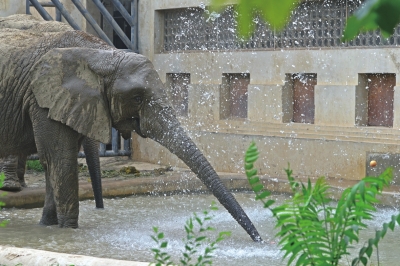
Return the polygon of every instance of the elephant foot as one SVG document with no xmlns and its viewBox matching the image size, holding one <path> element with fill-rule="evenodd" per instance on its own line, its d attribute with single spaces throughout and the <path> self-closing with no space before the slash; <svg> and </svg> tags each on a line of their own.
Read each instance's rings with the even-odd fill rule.
<svg viewBox="0 0 400 266">
<path fill-rule="evenodd" d="M 78 219 L 76 218 L 68 218 L 67 216 L 63 215 L 59 215 L 58 218 L 58 224 L 60 228 L 78 228 Z"/>
<path fill-rule="evenodd" d="M 3 185 L 0 189 L 6 191 L 13 191 L 13 192 L 17 191 L 21 191 L 22 189 L 22 187 L 19 181 L 15 181 L 11 179 L 5 180 L 4 179 Z"/>
<path fill-rule="evenodd" d="M 58 223 L 58 221 L 57 216 L 51 215 L 43 215 L 39 223 L 41 225 L 46 226 L 57 225 Z"/>
</svg>

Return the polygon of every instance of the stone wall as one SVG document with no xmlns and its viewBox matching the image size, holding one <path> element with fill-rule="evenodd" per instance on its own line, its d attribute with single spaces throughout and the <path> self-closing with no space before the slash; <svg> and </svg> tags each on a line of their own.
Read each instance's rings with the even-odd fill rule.
<svg viewBox="0 0 400 266">
<path fill-rule="evenodd" d="M 217 171 L 242 172 L 244 151 L 253 139 L 259 147 L 261 156 L 259 167 L 262 173 L 278 177 L 284 175 L 283 169 L 290 163 L 296 175 L 317 176 L 321 175 L 347 179 L 359 179 L 365 176 L 368 165 L 367 161 L 370 153 L 399 153 L 400 105 L 399 78 L 397 78 L 394 90 L 393 125 L 387 127 L 366 126 L 356 122 L 368 103 L 363 102 L 366 86 L 362 77 L 369 73 L 390 73 L 399 77 L 400 67 L 400 53 L 397 48 L 383 47 L 352 48 L 332 47 L 326 48 L 219 50 L 165 52 L 162 50 L 164 31 L 163 10 L 190 7 L 198 7 L 199 2 L 190 0 L 185 1 L 169 0 L 163 1 L 139 1 L 139 51 L 152 60 L 161 78 L 166 82 L 169 73 L 190 73 L 190 83 L 188 87 L 188 115 L 179 117 L 184 126 L 208 158 Z M 288 78 L 297 73 L 314 73 L 317 77 L 317 83 L 314 89 L 315 118 L 313 124 L 293 123 L 288 116 L 293 99 L 288 90 Z M 249 73 L 247 119 L 223 119 L 221 112 L 222 104 L 223 76 L 227 73 Z M 182 166 L 181 162 L 153 141 L 134 137 L 134 158 L 145 161 Z"/>
<path fill-rule="evenodd" d="M 15 14 L 24 14 L 26 13 L 26 9 L 25 0 L 0 0 L 0 17 L 3 17 Z"/>
</svg>

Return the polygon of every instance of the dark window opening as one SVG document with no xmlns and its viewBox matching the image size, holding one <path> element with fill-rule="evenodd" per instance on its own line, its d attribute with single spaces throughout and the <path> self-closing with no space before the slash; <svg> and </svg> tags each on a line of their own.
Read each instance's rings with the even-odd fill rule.
<svg viewBox="0 0 400 266">
<path fill-rule="evenodd" d="M 314 100 L 314 88 L 317 83 L 317 74 L 310 74 L 300 73 L 292 75 L 293 87 L 293 116 L 292 121 L 296 123 L 306 123 L 313 124 L 314 122 L 315 107 Z"/>
<path fill-rule="evenodd" d="M 393 127 L 393 114 L 394 92 L 394 87 L 396 83 L 396 74 L 367 74 L 368 98 L 368 126 L 378 126 Z"/>
<path fill-rule="evenodd" d="M 248 104 L 248 86 L 250 82 L 250 73 L 236 73 L 232 74 L 223 74 L 223 90 L 224 90 L 221 94 L 221 106 L 222 118 L 247 118 Z"/>
</svg>

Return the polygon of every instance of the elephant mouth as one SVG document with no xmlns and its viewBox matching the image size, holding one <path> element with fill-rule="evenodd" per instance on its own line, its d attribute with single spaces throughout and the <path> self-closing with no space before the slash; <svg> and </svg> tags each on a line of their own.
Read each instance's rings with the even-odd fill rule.
<svg viewBox="0 0 400 266">
<path fill-rule="evenodd" d="M 141 132 L 140 125 L 140 118 L 135 118 L 134 116 L 133 121 L 133 127 L 135 132 L 140 136 L 144 138 L 147 138 L 147 136 L 146 136 Z"/>
<path fill-rule="evenodd" d="M 140 118 L 132 117 L 132 118 L 121 121 L 114 124 L 113 123 L 113 127 L 117 129 L 123 138 L 126 140 L 131 138 L 131 132 L 134 131 L 140 136 L 144 138 L 148 138 L 142 132 L 140 126 Z"/>
</svg>

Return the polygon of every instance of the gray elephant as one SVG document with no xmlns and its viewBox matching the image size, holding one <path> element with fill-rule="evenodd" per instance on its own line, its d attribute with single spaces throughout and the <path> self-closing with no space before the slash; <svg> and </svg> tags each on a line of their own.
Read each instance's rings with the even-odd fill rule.
<svg viewBox="0 0 400 266">
<path fill-rule="evenodd" d="M 10 155 L 6 157 L 0 165 L 0 172 L 4 172 L 5 178 L 3 185 L 0 189 L 7 191 L 20 191 L 23 187 L 27 187 L 25 180 L 26 158 L 28 157 L 25 155 Z M 92 185 L 95 200 L 95 204 L 96 208 L 104 208 L 104 204 L 102 194 L 101 172 L 100 167 L 99 152 L 98 148 L 99 146 L 99 142 L 86 138 L 83 142 L 83 147 Z"/>
<path fill-rule="evenodd" d="M 14 15 L 0 21 L 0 29 L 12 29 L 25 30 L 31 33 L 36 32 L 36 33 L 49 32 L 64 32 L 74 30 L 69 25 L 62 23 L 49 23 L 45 21 L 37 19 L 31 16 L 21 15 Z M 25 172 L 26 158 L 28 154 L 21 153 L 17 156 L 11 155 L 3 159 L 3 163 L 0 163 L 0 170 L 5 173 L 5 179 L 1 189 L 8 191 L 18 191 L 27 186 L 24 179 Z M 83 144 L 84 151 L 86 155 L 86 162 L 87 162 L 94 194 L 96 208 L 104 208 L 102 193 L 101 174 L 98 148 L 99 144 L 97 141 L 86 138 Z"/>
<path fill-rule="evenodd" d="M 254 241 L 260 241 L 261 237 L 248 217 L 230 192 L 225 187 L 208 161 L 180 125 L 167 98 L 164 86 L 150 61 L 144 56 L 115 49 L 99 39 L 84 32 L 76 31 L 51 32 L 36 30 L 32 32 L 24 30 L 7 28 L 0 31 L 0 131 L 0 158 L 23 151 L 30 153 L 38 153 L 40 160 L 46 171 L 46 197 L 40 224 L 76 228 L 78 224 L 79 205 L 78 192 L 77 153 L 82 142 L 85 137 L 105 143 L 110 142 L 112 126 L 119 130 L 125 139 L 133 130 L 142 137 L 153 139 L 168 149 L 185 163 L 202 181 L 218 200 L 247 232 Z M 0 24 L 7 20 L 7 18 L 0 18 Z"/>
</svg>

